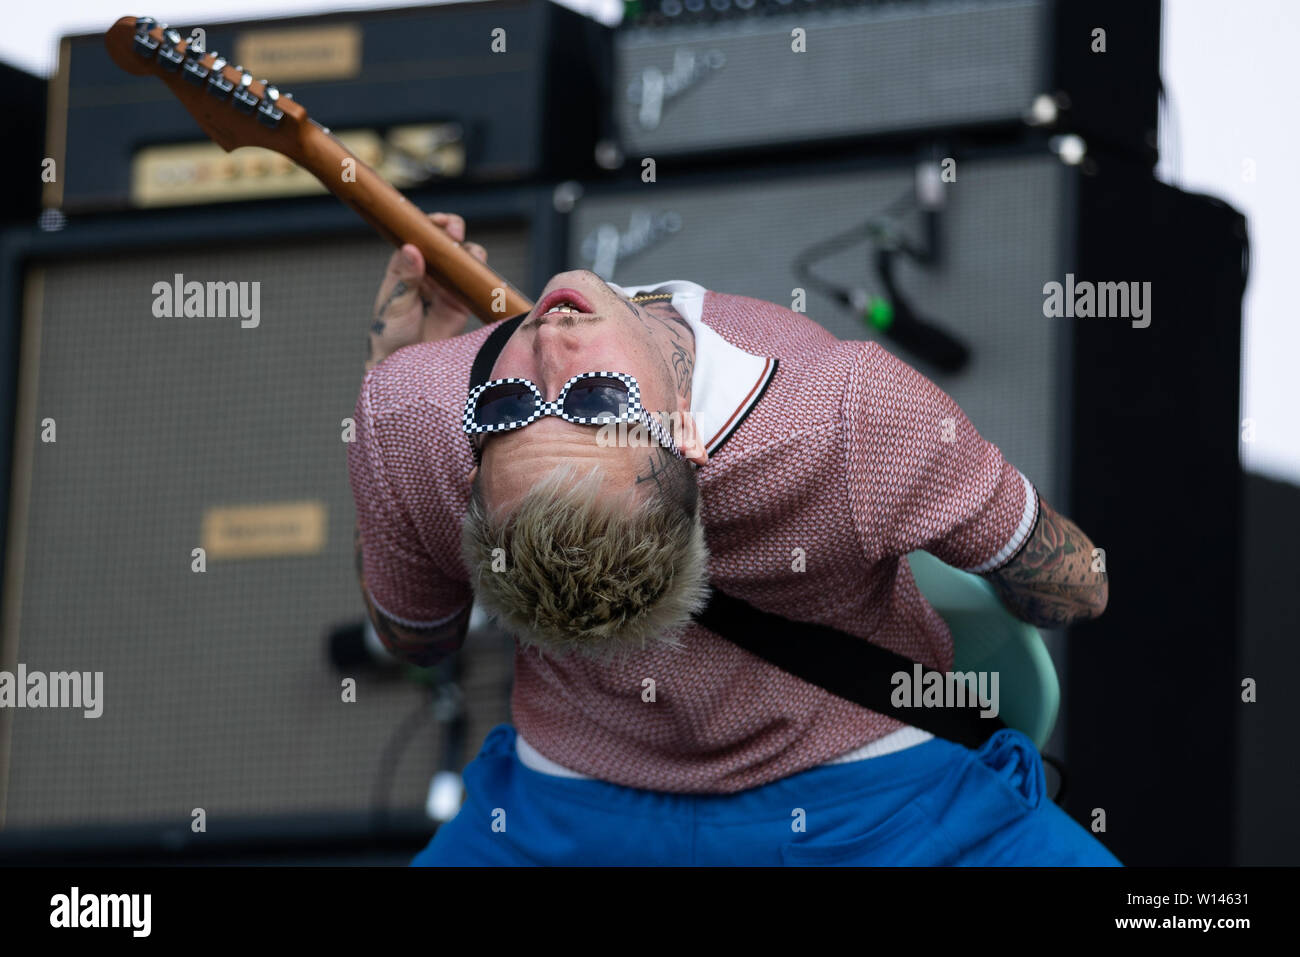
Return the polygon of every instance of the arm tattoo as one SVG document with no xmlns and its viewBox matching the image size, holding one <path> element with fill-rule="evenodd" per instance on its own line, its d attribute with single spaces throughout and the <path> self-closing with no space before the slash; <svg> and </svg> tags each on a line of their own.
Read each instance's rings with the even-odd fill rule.
<svg viewBox="0 0 1300 957">
<path fill-rule="evenodd" d="M 1056 627 L 1100 615 L 1108 602 L 1108 579 L 1105 571 L 1092 571 L 1093 547 L 1087 536 L 1071 521 L 1040 501 L 1040 514 L 1037 527 L 1019 554 L 1006 565 L 986 576 L 1009 609 L 1024 620 L 1041 627 Z"/>
<path fill-rule="evenodd" d="M 386 328 L 386 323 L 383 317 L 390 306 L 395 299 L 406 292 L 409 288 L 404 281 L 399 280 L 395 287 L 376 312 L 370 327 L 370 333 L 374 336 L 382 336 Z M 373 342 L 371 342 L 368 358 L 373 359 L 374 355 Z"/>
<path fill-rule="evenodd" d="M 472 607 L 472 602 L 458 615 L 448 623 L 430 628 L 412 628 L 395 623 L 375 607 L 369 595 L 365 580 L 361 532 L 358 525 L 354 530 L 354 553 L 356 570 L 368 616 L 385 648 L 402 661 L 419 666 L 432 666 L 459 650 L 463 643 Z"/>
<path fill-rule="evenodd" d="M 385 300 L 378 310 L 369 327 L 370 334 L 367 338 L 367 361 L 373 361 L 375 357 L 375 350 L 374 337 L 382 337 L 386 330 L 386 321 L 383 317 L 396 298 L 409 290 L 409 286 L 399 280 L 396 286 Z M 422 314 L 424 318 L 428 316 L 432 307 L 432 301 L 421 294 Z"/>
<path fill-rule="evenodd" d="M 399 280 L 394 288 L 376 312 L 375 317 L 377 321 L 382 318 L 395 299 L 406 293 L 409 288 L 404 281 Z"/>
</svg>

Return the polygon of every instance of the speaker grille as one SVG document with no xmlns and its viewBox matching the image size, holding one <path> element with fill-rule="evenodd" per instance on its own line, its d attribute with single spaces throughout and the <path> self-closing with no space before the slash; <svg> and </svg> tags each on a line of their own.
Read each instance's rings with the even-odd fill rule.
<svg viewBox="0 0 1300 957">
<path fill-rule="evenodd" d="M 960 374 L 941 374 L 882 338 L 882 345 L 925 372 L 960 404 L 977 428 L 1038 486 L 1048 501 L 1061 501 L 1056 436 L 1063 394 L 1058 368 L 1058 343 L 1065 326 L 1042 315 L 1044 282 L 1065 279 L 1060 261 L 1066 198 L 1061 163 L 1049 155 L 960 162 L 956 182 L 946 185 L 948 202 L 942 218 L 944 260 L 938 268 L 922 269 L 905 260 L 897 268 L 897 282 L 916 309 L 962 337 L 972 348 L 972 361 Z M 841 173 L 699 188 L 654 187 L 652 203 L 619 195 L 591 195 L 576 208 L 571 221 L 571 264 L 593 269 L 600 230 L 647 233 L 646 223 L 678 226 L 619 262 L 608 279 L 627 285 L 684 278 L 720 292 L 746 295 L 789 306 L 799 282 L 791 263 L 802 250 L 864 222 L 912 191 L 911 169 L 892 171 Z M 841 286 L 882 294 L 865 242 L 814 265 L 814 272 Z M 807 314 L 842 339 L 875 339 L 874 332 L 830 298 L 808 290 Z M 911 234 L 919 238 L 915 221 L 910 221 Z"/>
<path fill-rule="evenodd" d="M 75 710 L 9 710 L 11 729 L 5 824 L 7 828 L 188 820 L 193 808 L 206 809 L 210 833 L 225 819 L 245 816 L 370 810 L 384 747 L 400 723 L 429 695 L 401 676 L 357 676 L 356 703 L 341 702 L 341 677 L 325 659 L 325 629 L 364 616 L 352 565 L 353 520 L 341 421 L 352 414 L 362 375 L 369 313 L 390 249 L 376 240 L 347 240 L 96 257 L 38 267 L 39 329 L 28 316 L 25 335 L 40 334 L 40 361 L 31 420 L 54 419 L 58 438 L 15 457 L 31 469 L 22 583 L 20 633 L 7 637 L 6 660 L 40 671 L 103 671 L 103 715 L 91 721 Z M 208 561 L 206 573 L 191 572 L 191 550 L 200 544 L 201 518 L 208 507 L 299 502 L 321 502 L 326 514 L 326 544 L 317 554 Z M 155 318 L 153 285 L 177 274 L 188 280 L 260 282 L 260 325 L 244 330 L 237 318 Z M 489 642 L 464 654 L 470 719 L 467 761 L 491 725 L 506 719 L 512 647 Z M 386 799 L 393 808 L 420 808 L 440 749 L 431 718 L 410 739 Z M 529 257 L 526 228 L 473 228 L 504 275 L 527 277 Z"/>
<path fill-rule="evenodd" d="M 770 145 L 959 125 L 1017 121 L 1046 86 L 1047 10 L 1041 0 L 977 3 L 966 1 L 892 4 L 677 27 L 627 30 L 618 36 L 615 99 L 625 147 L 652 156 Z M 793 52 L 793 29 L 806 31 L 806 52 Z"/>
</svg>

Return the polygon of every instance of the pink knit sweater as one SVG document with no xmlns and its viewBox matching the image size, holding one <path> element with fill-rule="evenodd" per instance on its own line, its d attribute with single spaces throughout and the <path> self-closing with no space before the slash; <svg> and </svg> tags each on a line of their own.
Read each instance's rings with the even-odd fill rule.
<svg viewBox="0 0 1300 957">
<path fill-rule="evenodd" d="M 901 555 L 922 548 L 957 568 L 986 571 L 1007 560 L 1024 540 L 1038 505 L 1035 490 L 938 387 L 875 343 L 839 340 L 804 316 L 773 304 L 684 285 L 677 306 L 697 327 L 696 390 L 711 456 L 699 473 L 711 580 L 728 593 L 784 617 L 827 624 L 944 671 L 952 667 L 952 643 L 945 623 L 921 596 Z M 516 649 L 512 720 L 521 735 L 544 756 L 572 770 L 625 786 L 674 792 L 725 793 L 752 788 L 810 768 L 899 729 L 903 723 L 857 706 L 798 679 L 692 623 L 679 650 L 652 648 L 613 665 Z M 364 540 L 367 581 L 376 604 L 397 621 L 424 625 L 452 617 L 473 600 L 458 546 L 472 460 L 460 423 L 470 366 L 489 329 L 400 350 L 371 372 L 363 383 L 356 410 L 357 439 L 349 451 L 350 475 Z M 655 680 L 655 702 L 641 698 L 645 678 Z"/>
</svg>

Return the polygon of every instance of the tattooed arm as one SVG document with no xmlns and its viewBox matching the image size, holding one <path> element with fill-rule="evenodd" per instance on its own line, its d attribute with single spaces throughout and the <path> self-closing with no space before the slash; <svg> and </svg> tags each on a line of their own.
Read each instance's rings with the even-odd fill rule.
<svg viewBox="0 0 1300 957">
<path fill-rule="evenodd" d="M 366 371 L 370 371 L 390 354 L 407 345 L 450 338 L 464 331 L 470 315 L 470 310 L 447 289 L 426 275 L 423 257 L 414 245 L 407 244 L 393 253 L 376 297 L 368 333 Z M 465 241 L 466 222 L 458 215 L 439 212 L 429 216 L 435 225 L 445 229 L 448 235 L 481 261 L 486 261 L 487 253 L 481 245 Z"/>
<path fill-rule="evenodd" d="M 425 274 L 423 260 L 417 248 L 409 244 L 393 252 L 376 297 L 368 334 L 367 373 L 397 349 L 407 345 L 450 338 L 462 332 L 470 315 L 467 307 Z M 413 665 L 432 666 L 459 649 L 465 639 L 473 602 L 447 623 L 432 628 L 414 628 L 394 622 L 375 607 L 365 581 L 361 529 L 358 525 L 353 532 L 356 570 L 367 614 L 385 648 L 397 658 Z M 439 212 L 431 214 L 429 219 L 483 262 L 488 256 L 483 246 L 465 241 L 466 225 L 459 215 Z"/>
<path fill-rule="evenodd" d="M 368 615 L 384 647 L 399 660 L 418 666 L 432 666 L 459 650 L 465 639 L 473 603 L 468 604 L 462 612 L 443 625 L 430 628 L 413 628 L 395 623 L 375 607 L 370 597 L 365 581 L 361 532 L 357 528 L 354 538 L 356 570 Z"/>
<path fill-rule="evenodd" d="M 1040 500 L 1040 514 L 1036 528 L 1018 555 L 1005 566 L 984 576 L 991 582 L 1006 607 L 1020 619 L 1042 628 L 1052 628 L 1098 617 L 1105 610 L 1108 600 L 1108 580 L 1102 564 L 1094 556 L 1094 544 L 1074 523 Z"/>
</svg>

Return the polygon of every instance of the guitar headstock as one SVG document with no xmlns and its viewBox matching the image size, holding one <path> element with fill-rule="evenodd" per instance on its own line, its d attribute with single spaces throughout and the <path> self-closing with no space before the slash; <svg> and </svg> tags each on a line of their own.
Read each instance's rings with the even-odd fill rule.
<svg viewBox="0 0 1300 957">
<path fill-rule="evenodd" d="M 122 17 L 107 31 L 105 42 L 111 57 L 122 69 L 137 75 L 155 74 L 164 81 L 211 139 L 227 151 L 243 146 L 257 146 L 275 150 L 295 160 L 300 160 L 300 138 L 309 121 L 305 109 L 265 80 L 258 80 L 238 66 L 233 66 L 215 51 L 209 52 L 190 39 L 150 18 Z"/>
</svg>

